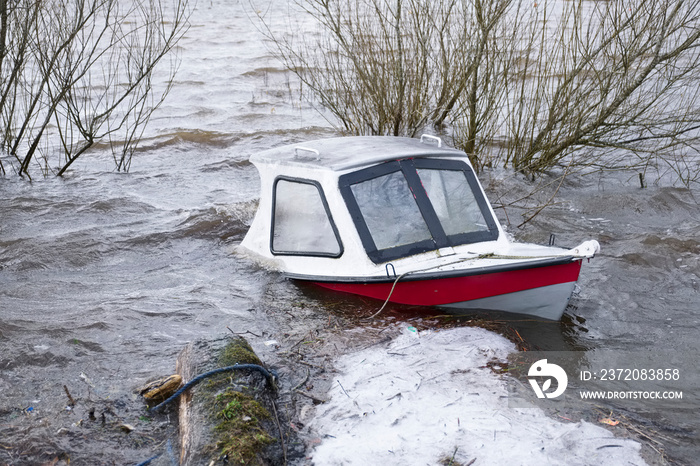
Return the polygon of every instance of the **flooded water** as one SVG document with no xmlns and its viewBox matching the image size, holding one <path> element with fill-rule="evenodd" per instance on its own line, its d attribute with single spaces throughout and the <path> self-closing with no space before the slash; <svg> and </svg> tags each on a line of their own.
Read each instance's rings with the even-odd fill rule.
<svg viewBox="0 0 700 466">
<path fill-rule="evenodd" d="M 143 404 L 133 391 L 148 379 L 173 373 L 175 357 L 187 342 L 202 338 L 220 338 L 230 331 L 247 332 L 254 347 L 265 351 L 265 341 L 287 342 L 328 320 L 374 312 L 378 303 L 298 286 L 262 269 L 234 253 L 255 211 L 259 184 L 256 169 L 246 161 L 252 153 L 281 144 L 335 135 L 328 123 L 295 93 L 295 83 L 268 53 L 252 21 L 249 3 L 214 0 L 197 4 L 192 27 L 181 45 L 182 64 L 172 92 L 153 121 L 129 174 L 113 173 L 110 154 L 97 152 L 84 156 L 64 178 L 27 182 L 9 173 L 0 184 L 0 464 L 70 463 L 75 464 L 135 464 L 157 454 L 176 429 L 170 419 L 144 416 Z M 570 181 L 562 190 L 560 201 L 522 229 L 508 229 L 519 240 L 546 243 L 553 232 L 559 245 L 572 245 L 591 238 L 600 241 L 603 252 L 583 268 L 579 294 L 573 298 L 564 323 L 515 322 L 522 336 L 543 349 L 596 351 L 654 349 L 676 353 L 682 371 L 697 371 L 700 291 L 700 209 L 696 191 L 660 185 L 642 189 L 630 175 L 598 175 Z M 697 399 L 688 398 L 682 408 L 660 412 L 652 407 L 636 414 L 641 423 L 671 439 L 663 444 L 670 457 L 689 462 L 697 454 Z M 517 177 L 497 178 L 484 175 L 490 197 L 528 186 Z M 516 209 L 497 212 L 503 222 L 518 222 Z M 407 318 L 428 320 L 435 311 L 413 311 Z M 385 316 L 400 321 L 402 314 L 388 309 Z M 137 435 L 124 433 L 124 424 L 134 427 Z"/>
</svg>

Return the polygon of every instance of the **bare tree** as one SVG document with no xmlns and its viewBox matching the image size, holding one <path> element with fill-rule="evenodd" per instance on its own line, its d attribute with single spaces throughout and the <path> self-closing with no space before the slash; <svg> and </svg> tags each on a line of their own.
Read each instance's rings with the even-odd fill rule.
<svg viewBox="0 0 700 466">
<path fill-rule="evenodd" d="M 299 9 L 308 13 L 317 21 L 320 30 L 307 30 L 302 34 L 295 32 L 283 36 L 269 27 L 263 18 L 263 25 L 268 36 L 276 46 L 276 52 L 288 69 L 295 73 L 318 102 L 335 116 L 341 130 L 353 134 L 415 135 L 432 120 L 443 124 L 466 87 L 465 62 L 469 55 L 462 52 L 469 34 L 457 26 L 456 18 L 463 17 L 462 4 L 459 0 L 433 2 L 421 0 L 311 0 L 299 4 Z"/>
<path fill-rule="evenodd" d="M 593 2 L 579 0 L 542 5 L 533 11 L 526 42 L 518 44 L 523 58 L 509 70 L 507 107 L 509 116 L 508 133 L 511 141 L 497 156 L 503 164 L 528 172 L 539 172 L 562 162 L 576 166 L 645 168 L 654 165 L 664 165 L 676 171 L 679 179 L 686 184 L 698 177 L 697 145 L 700 125 L 700 108 L 698 104 L 698 85 L 700 78 L 700 4 L 680 0 L 652 1 L 648 0 Z"/>
<path fill-rule="evenodd" d="M 342 131 L 353 134 L 387 134 L 412 136 L 429 126 L 454 138 L 454 142 L 468 153 L 475 167 L 498 164 L 535 176 L 559 165 L 568 173 L 586 167 L 672 170 L 685 185 L 700 177 L 700 158 L 697 153 L 700 124 L 698 93 L 700 78 L 700 4 L 686 0 L 546 0 L 539 2 L 516 0 L 310 0 L 299 4 L 315 21 L 319 29 L 301 34 L 265 29 L 284 65 L 299 77 L 310 97 L 332 113 Z"/>
<path fill-rule="evenodd" d="M 125 3 L 114 0 L 0 0 L 0 143 L 0 148 L 19 175 L 30 177 L 30 166 L 37 166 L 44 175 L 52 173 L 62 175 L 76 159 L 98 143 L 107 143 L 112 148 L 117 170 L 128 170 L 131 158 L 149 117 L 165 98 L 169 85 L 156 95 L 152 83 L 154 70 L 168 55 L 187 29 L 189 13 L 187 0 L 133 0 Z M 171 82 L 178 63 L 176 56 L 169 61 Z M 4 170 L 0 156 L 0 169 Z"/>
</svg>

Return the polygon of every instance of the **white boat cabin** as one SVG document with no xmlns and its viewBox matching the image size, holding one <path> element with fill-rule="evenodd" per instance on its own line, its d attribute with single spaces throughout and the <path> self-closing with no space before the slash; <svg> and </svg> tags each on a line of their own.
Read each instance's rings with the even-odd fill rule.
<svg viewBox="0 0 700 466">
<path fill-rule="evenodd" d="M 420 139 L 388 137 L 347 137 L 326 139 L 279 147 L 252 155 L 250 160 L 260 172 L 261 194 L 258 211 L 242 246 L 274 263 L 276 268 L 293 277 L 301 278 L 386 276 L 389 272 L 394 275 L 439 263 L 447 256 L 461 254 L 508 253 L 510 244 L 503 232 L 464 152 L 443 146 L 438 138 L 424 136 Z"/>
</svg>

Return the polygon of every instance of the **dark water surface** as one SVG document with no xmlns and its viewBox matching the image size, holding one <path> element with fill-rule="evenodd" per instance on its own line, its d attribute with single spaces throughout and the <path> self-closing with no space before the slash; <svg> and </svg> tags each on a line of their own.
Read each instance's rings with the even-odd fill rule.
<svg viewBox="0 0 700 466">
<path fill-rule="evenodd" d="M 226 336 L 227 328 L 250 333 L 255 348 L 265 348 L 264 342 L 306 328 L 347 306 L 354 313 L 371 313 L 377 304 L 356 298 L 342 298 L 284 281 L 235 254 L 255 211 L 259 184 L 255 168 L 246 161 L 253 152 L 281 144 L 334 135 L 327 123 L 294 93 L 294 84 L 269 55 L 249 17 L 249 5 L 215 0 L 198 4 L 191 30 L 181 45 L 182 63 L 173 91 L 153 122 L 129 174 L 113 173 L 109 154 L 97 152 L 84 157 L 65 178 L 27 182 L 10 174 L 0 182 L 0 464 L 38 464 L 55 460 L 80 464 L 135 464 L 164 449 L 162 439 L 173 435 L 173 422 L 146 416 L 134 389 L 151 378 L 173 373 L 175 357 L 188 341 Z M 521 230 L 509 229 L 518 240 L 546 243 L 553 232 L 559 244 L 572 246 L 588 238 L 599 240 L 603 252 L 583 268 L 579 292 L 567 312 L 567 323 L 516 323 L 522 334 L 543 349 L 586 349 L 594 360 L 597 351 L 654 349 L 677 353 L 682 371 L 697 371 L 700 294 L 700 208 L 695 190 L 653 185 L 643 190 L 625 175 L 594 176 L 571 182 L 563 188 L 558 205 L 549 209 Z M 698 451 L 697 398 L 688 397 L 678 410 L 648 410 L 636 413 L 641 422 L 672 440 L 663 443 L 670 455 L 690 463 Z M 490 197 L 528 187 L 521 179 L 485 174 Z M 518 222 L 518 211 L 497 211 L 502 221 Z M 124 433 L 121 424 L 134 426 L 138 435 Z M 64 385 L 78 403 L 71 409 Z M 266 308 L 285 309 L 272 315 Z M 388 316 L 398 318 L 400 313 L 390 310 Z"/>
</svg>

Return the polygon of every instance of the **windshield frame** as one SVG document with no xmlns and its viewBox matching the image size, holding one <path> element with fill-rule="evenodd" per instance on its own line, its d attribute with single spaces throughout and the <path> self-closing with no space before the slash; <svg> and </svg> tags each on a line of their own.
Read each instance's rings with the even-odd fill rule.
<svg viewBox="0 0 700 466">
<path fill-rule="evenodd" d="M 486 199 L 471 167 L 465 161 L 433 158 L 411 158 L 391 161 L 340 176 L 339 181 L 339 188 L 359 235 L 368 257 L 376 264 L 443 248 L 488 241 L 496 241 L 499 236 L 499 229 Z M 402 172 L 431 235 L 431 239 L 382 249 L 378 249 L 352 190 L 351 186 L 396 172 Z M 488 229 L 471 232 L 447 235 L 427 194 L 418 173 L 418 169 L 444 170 L 457 171 L 463 173 L 480 212 Z"/>
</svg>

